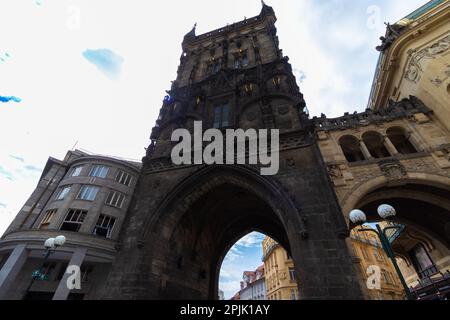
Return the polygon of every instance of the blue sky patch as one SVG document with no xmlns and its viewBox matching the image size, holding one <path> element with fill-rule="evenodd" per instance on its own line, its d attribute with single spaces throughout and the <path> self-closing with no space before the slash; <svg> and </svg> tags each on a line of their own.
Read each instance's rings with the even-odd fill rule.
<svg viewBox="0 0 450 320">
<path fill-rule="evenodd" d="M 84 50 L 83 55 L 86 60 L 93 64 L 106 76 L 111 79 L 116 79 L 120 75 L 122 63 L 123 63 L 124 59 L 109 49 L 99 49 L 93 50 L 89 49 L 85 51 Z"/>
<path fill-rule="evenodd" d="M 0 96 L 0 102 L 6 103 L 11 101 L 14 102 L 18 103 L 21 102 L 21 99 L 14 96 Z"/>
<path fill-rule="evenodd" d="M 10 171 L 7 170 L 1 166 L 0 167 L 0 176 L 2 176 L 7 179 L 13 181 L 15 180 L 13 176 Z"/>
<path fill-rule="evenodd" d="M 23 163 L 24 162 L 25 162 L 24 158 L 19 156 L 11 155 L 10 156 L 10 157 Z"/>
</svg>

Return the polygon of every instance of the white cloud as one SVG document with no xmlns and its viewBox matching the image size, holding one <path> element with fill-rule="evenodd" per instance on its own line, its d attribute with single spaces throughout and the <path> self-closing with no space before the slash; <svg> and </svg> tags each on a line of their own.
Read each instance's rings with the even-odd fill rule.
<svg viewBox="0 0 450 320">
<path fill-rule="evenodd" d="M 4 190 L 0 195 L 0 234 L 2 234 L 5 230 L 33 190 L 36 186 L 37 181 L 41 175 L 42 167 L 40 163 L 28 162 L 24 157 L 19 154 L 9 154 L 7 150 L 1 149 L 0 152 L 0 158 L 2 161 L 0 164 L 0 190 Z"/>
<path fill-rule="evenodd" d="M 249 248 L 250 247 L 261 246 L 262 240 L 264 239 L 264 235 L 260 233 L 254 232 L 251 233 L 245 236 L 238 241 L 235 246 L 239 248 L 240 247 L 245 247 Z"/>
<path fill-rule="evenodd" d="M 265 237 L 262 233 L 253 232 L 248 234 L 239 240 L 228 252 L 221 266 L 219 286 L 224 292 L 226 297 L 229 298 L 233 296 L 240 288 L 240 281 L 242 281 L 242 275 L 244 271 L 252 271 L 262 264 L 261 260 L 262 252 L 262 241 Z"/>
</svg>

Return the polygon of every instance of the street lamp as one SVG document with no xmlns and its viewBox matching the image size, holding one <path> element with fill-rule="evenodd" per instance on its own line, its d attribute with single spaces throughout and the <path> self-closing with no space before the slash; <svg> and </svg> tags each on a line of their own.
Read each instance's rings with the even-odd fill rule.
<svg viewBox="0 0 450 320">
<path fill-rule="evenodd" d="M 361 229 L 357 230 L 360 232 L 372 232 L 376 233 L 380 241 L 385 252 L 392 262 L 408 299 L 412 300 L 414 299 L 399 268 L 393 251 L 388 238 L 386 234 L 386 231 L 394 229 L 395 230 L 401 230 L 402 228 L 398 226 L 389 226 L 382 229 L 380 225 L 376 223 L 376 230 L 371 228 Z M 378 207 L 377 212 L 380 217 L 384 220 L 390 220 L 396 216 L 396 212 L 395 208 L 387 204 L 383 204 Z M 356 225 L 360 226 L 367 222 L 367 218 L 365 213 L 361 210 L 355 209 L 350 212 L 349 217 L 350 221 Z"/>
<path fill-rule="evenodd" d="M 48 238 L 44 243 L 45 251 L 43 255 L 44 259 L 42 264 L 38 269 L 33 271 L 32 274 L 32 280 L 29 286 L 30 289 L 32 285 L 34 281 L 35 280 L 47 280 L 49 275 L 43 274 L 42 270 L 46 262 L 51 254 L 55 251 L 57 247 L 64 245 L 66 241 L 66 237 L 62 235 L 60 235 L 54 238 Z"/>
</svg>

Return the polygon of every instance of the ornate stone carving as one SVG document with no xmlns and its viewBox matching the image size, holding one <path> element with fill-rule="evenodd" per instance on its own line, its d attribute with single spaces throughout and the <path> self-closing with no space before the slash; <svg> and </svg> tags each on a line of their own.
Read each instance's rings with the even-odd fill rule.
<svg viewBox="0 0 450 320">
<path fill-rule="evenodd" d="M 409 80 L 417 83 L 418 82 L 420 78 L 419 75 L 422 70 L 420 64 L 418 63 L 413 59 L 408 66 L 407 70 L 405 74 L 405 78 Z"/>
<path fill-rule="evenodd" d="M 404 31 L 405 27 L 397 24 L 391 25 L 388 23 L 386 23 L 387 29 L 386 27 L 386 32 L 385 36 L 380 37 L 381 42 L 382 41 L 381 45 L 377 46 L 376 49 L 378 51 L 383 52 L 389 48 L 392 44 L 400 35 L 403 31 Z"/>
<path fill-rule="evenodd" d="M 336 118 L 327 118 L 324 114 L 321 118 L 315 117 L 312 119 L 317 132 L 334 130 L 355 129 L 372 124 L 381 124 L 398 119 L 406 119 L 413 118 L 415 114 L 420 113 L 427 115 L 433 112 L 428 107 L 423 104 L 423 102 L 416 97 L 411 96 L 407 99 L 404 99 L 398 102 L 391 102 L 386 108 L 375 111 L 371 109 L 369 109 L 361 113 L 347 114 L 342 117 Z"/>
<path fill-rule="evenodd" d="M 390 159 L 379 162 L 379 166 L 384 176 L 389 180 L 399 180 L 405 178 L 407 174 L 405 167 L 397 160 L 395 159 Z"/>
<path fill-rule="evenodd" d="M 404 76 L 407 80 L 412 81 L 417 83 L 420 79 L 420 73 L 423 71 L 422 64 L 423 59 L 435 59 L 437 55 L 439 55 L 449 50 L 450 46 L 450 34 L 429 46 L 418 51 L 414 50 L 410 51 L 411 58 L 409 63 L 406 69 L 405 76 Z"/>
<path fill-rule="evenodd" d="M 330 177 L 335 178 L 342 178 L 343 176 L 343 175 L 338 165 L 330 165 L 329 167 L 328 165 L 328 170 Z"/>
</svg>

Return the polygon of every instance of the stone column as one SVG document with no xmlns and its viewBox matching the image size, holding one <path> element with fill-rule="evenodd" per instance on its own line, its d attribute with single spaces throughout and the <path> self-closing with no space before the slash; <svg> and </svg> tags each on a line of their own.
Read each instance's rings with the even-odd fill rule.
<svg viewBox="0 0 450 320">
<path fill-rule="evenodd" d="M 422 147 L 422 145 L 415 137 L 412 133 L 412 131 L 408 131 L 407 133 L 406 131 L 405 137 L 413 146 L 416 150 L 417 152 L 421 152 L 425 150 L 426 148 L 427 147 Z"/>
<path fill-rule="evenodd" d="M 399 154 L 398 150 L 396 148 L 391 141 L 388 136 L 383 136 L 383 143 L 386 148 L 391 155 L 391 156 L 395 156 Z"/>
<path fill-rule="evenodd" d="M 71 290 L 68 288 L 67 283 L 68 278 L 73 274 L 66 273 L 65 271 L 64 275 L 60 281 L 57 289 L 52 299 L 55 300 L 67 300 Z M 68 265 L 68 269 L 71 266 L 76 266 L 81 267 L 87 252 L 87 248 L 78 248 L 73 253 Z"/>
<path fill-rule="evenodd" d="M 0 300 L 6 299 L 6 296 L 9 288 L 21 270 L 27 259 L 28 255 L 28 251 L 26 248 L 26 244 L 18 244 L 14 249 L 10 255 L 8 259 L 0 271 Z"/>
<path fill-rule="evenodd" d="M 366 159 L 366 160 L 370 160 L 373 159 L 373 158 L 368 149 L 363 140 L 358 141 L 360 142 L 360 147 L 361 151 Z"/>
</svg>

